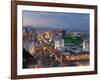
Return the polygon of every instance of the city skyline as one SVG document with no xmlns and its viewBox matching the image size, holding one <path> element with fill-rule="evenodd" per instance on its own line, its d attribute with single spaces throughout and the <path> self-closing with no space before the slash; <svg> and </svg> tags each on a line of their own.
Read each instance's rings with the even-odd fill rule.
<svg viewBox="0 0 100 80">
<path fill-rule="evenodd" d="M 23 33 L 23 68 L 44 68 L 55 67 L 80 66 L 89 66 L 90 58 L 89 59 L 90 51 L 89 34 L 89 14 L 77 13 L 52 12 L 28 11 L 23 11 L 23 29 L 22 27 Z"/>
<path fill-rule="evenodd" d="M 60 12 L 48 12 L 40 11 L 42 12 L 38 11 L 23 11 L 23 26 L 30 26 L 40 28 L 38 27 L 45 28 L 51 28 L 49 27 L 54 28 L 60 28 L 67 29 L 72 30 L 70 29 L 77 31 L 81 31 L 85 32 L 83 31 L 89 32 L 89 14 L 77 13 L 66 13 L 62 12 L 64 13 Z"/>
</svg>

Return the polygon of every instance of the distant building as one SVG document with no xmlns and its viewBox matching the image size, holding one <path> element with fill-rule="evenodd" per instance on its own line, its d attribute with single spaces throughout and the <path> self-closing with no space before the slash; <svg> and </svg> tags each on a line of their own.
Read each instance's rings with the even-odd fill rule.
<svg viewBox="0 0 100 80">
<path fill-rule="evenodd" d="M 74 35 L 72 36 L 79 37 L 82 35 L 78 32 L 73 32 L 72 34 Z"/>
<path fill-rule="evenodd" d="M 31 42 L 29 45 L 29 51 L 32 56 L 35 52 L 36 46 L 35 42 Z"/>
<path fill-rule="evenodd" d="M 89 40 L 84 40 L 83 43 L 83 50 L 88 51 L 89 49 Z"/>
<path fill-rule="evenodd" d="M 62 39 L 64 39 L 66 36 L 66 31 L 62 29 L 60 31 L 59 29 L 59 34 L 62 35 Z"/>
<path fill-rule="evenodd" d="M 23 48 L 27 51 L 29 52 L 29 42 L 28 41 L 24 41 L 23 44 Z"/>
<path fill-rule="evenodd" d="M 24 49 L 32 55 L 35 53 L 36 45 L 37 47 L 36 42 L 29 41 L 31 42 L 24 42 L 23 47 Z"/>
<path fill-rule="evenodd" d="M 82 35 L 83 40 L 89 39 L 89 33 L 88 32 L 84 32 Z"/>
<path fill-rule="evenodd" d="M 65 30 L 64 30 L 60 29 L 62 30 L 57 30 L 55 33 L 55 38 L 54 42 L 55 50 L 56 48 L 60 48 L 64 47 L 64 38 L 66 37 L 66 33 Z"/>
<path fill-rule="evenodd" d="M 54 43 L 55 45 L 55 50 L 56 48 L 60 48 L 64 47 L 64 40 L 62 39 L 57 39 L 57 41 L 56 39 Z"/>
<path fill-rule="evenodd" d="M 50 31 L 47 32 L 45 32 L 44 35 L 45 38 L 48 39 L 54 36 L 53 35 Z"/>
<path fill-rule="evenodd" d="M 35 32 L 30 32 L 32 31 L 28 32 L 24 31 L 27 29 L 24 29 L 23 32 L 24 32 L 23 39 L 23 48 L 32 55 L 33 54 L 35 53 L 36 41 L 37 37 L 37 33 Z"/>
</svg>

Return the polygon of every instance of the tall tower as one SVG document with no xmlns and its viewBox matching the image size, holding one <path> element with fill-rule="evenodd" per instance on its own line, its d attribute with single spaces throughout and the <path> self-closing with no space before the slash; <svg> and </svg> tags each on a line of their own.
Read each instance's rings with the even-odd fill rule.
<svg viewBox="0 0 100 80">
<path fill-rule="evenodd" d="M 66 31 L 62 29 L 58 31 L 60 32 L 58 33 L 62 34 L 62 38 L 63 40 L 66 36 Z"/>
<path fill-rule="evenodd" d="M 64 40 L 63 39 L 62 39 L 55 40 L 55 44 L 54 42 L 55 46 L 55 50 L 56 48 L 60 48 L 64 47 Z"/>
<path fill-rule="evenodd" d="M 35 44 L 36 46 L 35 42 L 31 42 L 29 45 L 29 51 L 32 56 L 35 52 L 35 48 L 36 48 Z"/>
</svg>

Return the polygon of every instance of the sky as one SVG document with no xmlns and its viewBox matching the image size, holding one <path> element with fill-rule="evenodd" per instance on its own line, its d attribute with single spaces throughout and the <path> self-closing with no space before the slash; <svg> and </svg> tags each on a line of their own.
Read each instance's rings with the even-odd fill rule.
<svg viewBox="0 0 100 80">
<path fill-rule="evenodd" d="M 23 22 L 23 26 L 28 26 L 37 27 L 41 27 L 46 28 L 44 27 L 48 28 L 46 27 L 50 28 L 48 27 L 54 28 L 58 28 L 71 29 L 81 31 L 89 31 L 89 14 L 81 13 L 74 13 L 60 12 L 51 12 L 37 11 L 23 11 L 22 16 Z"/>
</svg>

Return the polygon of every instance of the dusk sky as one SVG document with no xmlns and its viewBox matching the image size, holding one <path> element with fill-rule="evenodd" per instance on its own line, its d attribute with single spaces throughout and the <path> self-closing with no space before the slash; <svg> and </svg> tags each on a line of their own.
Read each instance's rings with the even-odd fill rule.
<svg viewBox="0 0 100 80">
<path fill-rule="evenodd" d="M 83 31 L 89 31 L 89 14 L 75 13 L 69 13 L 65 12 L 67 13 L 57 12 L 46 12 L 40 11 L 42 12 L 38 11 L 23 11 L 23 26 L 27 26 L 38 27 L 47 27 L 58 28 L 71 29 L 75 30 L 73 29 L 80 31 L 78 30 Z"/>
</svg>

